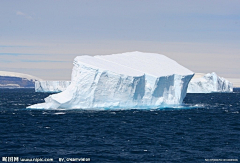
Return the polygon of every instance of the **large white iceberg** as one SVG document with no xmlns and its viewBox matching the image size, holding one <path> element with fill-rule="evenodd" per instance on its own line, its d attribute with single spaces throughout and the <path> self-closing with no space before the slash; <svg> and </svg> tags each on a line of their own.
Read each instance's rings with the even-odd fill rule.
<svg viewBox="0 0 240 163">
<path fill-rule="evenodd" d="M 188 86 L 187 93 L 205 93 L 222 92 L 233 92 L 233 84 L 227 80 L 223 78 L 218 76 L 215 72 L 211 72 L 213 73 L 203 74 L 195 74 L 195 75 L 190 82 Z"/>
<path fill-rule="evenodd" d="M 74 65 L 72 73 L 71 83 L 64 92 L 51 95 L 45 98 L 45 103 L 36 104 L 28 107 L 29 108 L 61 109 L 71 109 L 80 108 L 85 109 L 108 108 L 148 108 L 157 107 L 165 105 L 176 105 L 181 104 L 186 94 L 188 84 L 194 74 L 193 72 L 180 65 L 173 60 L 163 55 L 151 53 L 133 52 L 126 53 L 101 56 L 79 56 L 75 58 L 73 63 Z"/>
<path fill-rule="evenodd" d="M 61 92 L 63 91 L 70 85 L 71 81 L 35 81 L 35 92 Z"/>
</svg>

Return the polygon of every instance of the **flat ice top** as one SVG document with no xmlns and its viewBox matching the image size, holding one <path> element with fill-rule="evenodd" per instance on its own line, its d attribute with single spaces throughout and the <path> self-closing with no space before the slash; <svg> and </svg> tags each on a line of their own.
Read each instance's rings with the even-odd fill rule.
<svg viewBox="0 0 240 163">
<path fill-rule="evenodd" d="M 79 56 L 75 58 L 75 62 L 76 60 L 77 62 L 88 66 L 91 67 L 98 69 L 108 70 L 116 73 L 121 74 L 132 76 L 140 76 L 144 75 L 144 73 L 140 71 L 132 69 L 132 68 L 127 67 L 123 65 L 117 64 L 116 63 L 105 60 L 103 60 L 99 58 L 88 56 Z"/>
<path fill-rule="evenodd" d="M 139 76 L 145 74 L 146 74 L 158 77 L 159 76 L 166 76 L 174 74 L 185 75 L 193 74 L 193 72 L 182 66 L 175 61 L 163 55 L 159 54 L 152 53 L 134 52 L 129 52 L 120 54 L 104 55 L 91 57 L 89 56 L 80 56 L 75 59 L 77 61 L 90 66 L 108 70 L 121 74 L 129 75 L 134 76 Z"/>
<path fill-rule="evenodd" d="M 185 75 L 193 74 L 193 72 L 182 66 L 175 61 L 163 55 L 154 53 L 147 53 L 139 52 L 135 51 L 137 52 L 128 52 L 126 53 L 109 55 L 95 56 L 93 57 L 97 58 L 113 62 L 113 63 L 117 63 L 136 70 L 141 71 L 147 74 L 155 76 L 166 76 L 174 74 Z"/>
</svg>

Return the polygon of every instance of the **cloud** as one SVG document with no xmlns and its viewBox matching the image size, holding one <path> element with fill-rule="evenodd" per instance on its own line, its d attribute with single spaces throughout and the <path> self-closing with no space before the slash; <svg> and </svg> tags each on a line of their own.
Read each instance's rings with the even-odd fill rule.
<svg viewBox="0 0 240 163">
<path fill-rule="evenodd" d="M 17 10 L 16 15 L 25 17 L 25 18 L 29 19 L 33 19 L 31 16 L 20 11 L 18 11 Z"/>
<path fill-rule="evenodd" d="M 19 11 L 17 11 L 16 14 L 19 15 L 25 15 L 25 14 Z"/>
</svg>

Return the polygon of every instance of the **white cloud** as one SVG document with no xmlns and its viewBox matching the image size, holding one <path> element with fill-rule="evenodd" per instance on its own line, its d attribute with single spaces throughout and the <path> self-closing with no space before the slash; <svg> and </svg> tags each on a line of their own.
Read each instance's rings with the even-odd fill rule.
<svg viewBox="0 0 240 163">
<path fill-rule="evenodd" d="M 33 19 L 31 16 L 20 11 L 18 11 L 17 10 L 16 15 L 25 17 L 25 18 L 29 19 Z"/>
<path fill-rule="evenodd" d="M 16 15 L 25 15 L 25 14 L 19 11 L 18 12 L 17 10 Z"/>
</svg>

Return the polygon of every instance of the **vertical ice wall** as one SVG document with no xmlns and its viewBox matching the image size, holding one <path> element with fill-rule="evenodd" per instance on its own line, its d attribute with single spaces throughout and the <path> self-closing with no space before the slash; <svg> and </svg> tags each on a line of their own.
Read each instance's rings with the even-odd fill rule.
<svg viewBox="0 0 240 163">
<path fill-rule="evenodd" d="M 70 85 L 71 81 L 35 81 L 35 92 L 61 92 L 63 91 Z"/>
</svg>

